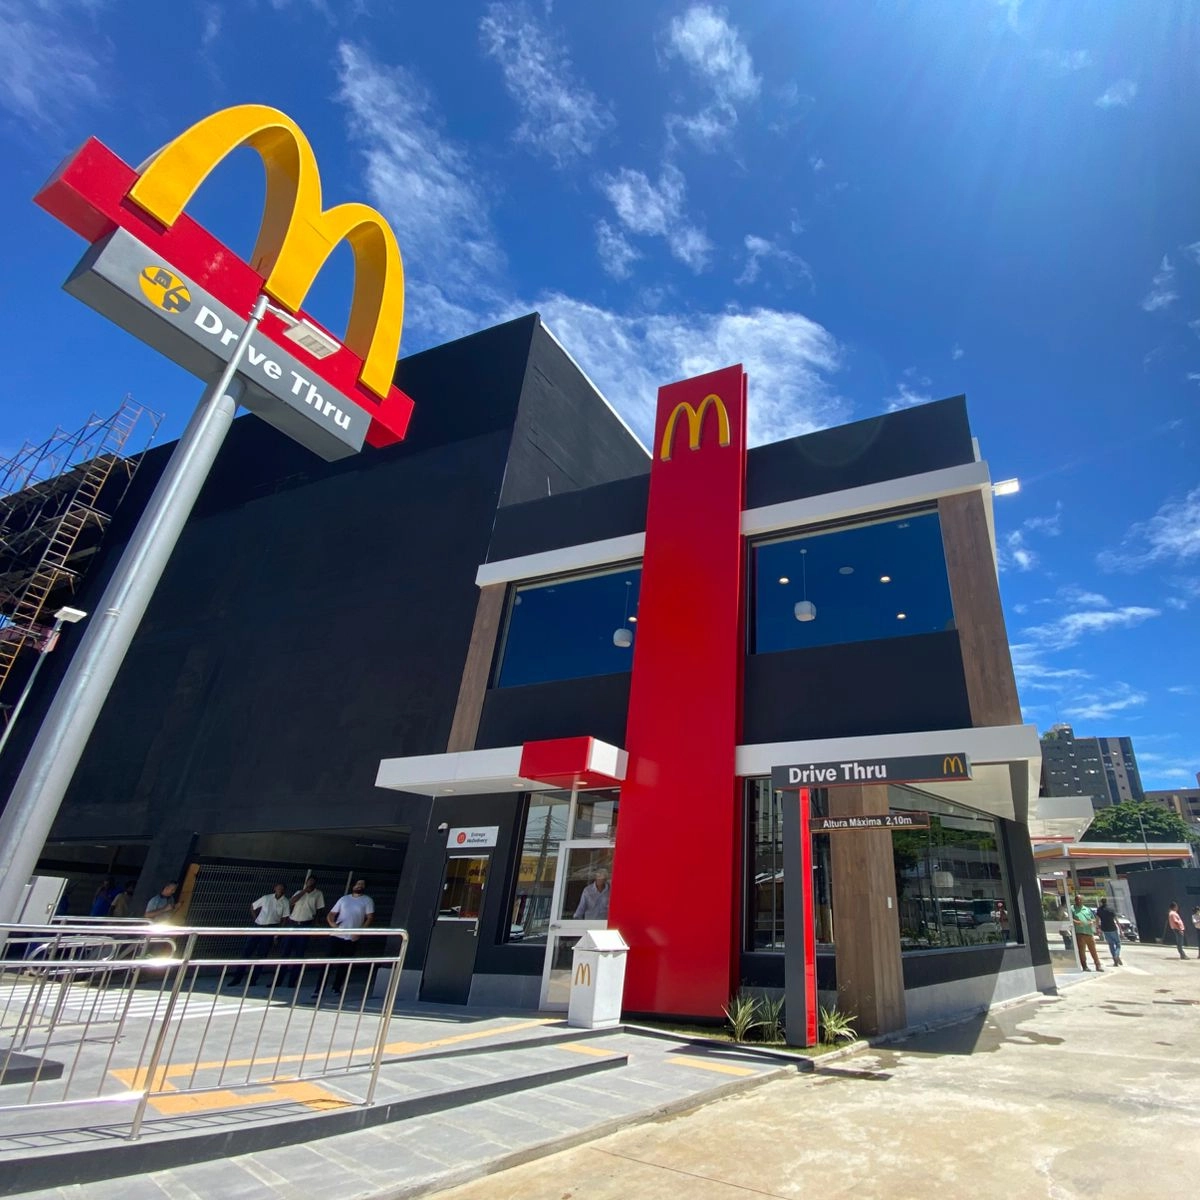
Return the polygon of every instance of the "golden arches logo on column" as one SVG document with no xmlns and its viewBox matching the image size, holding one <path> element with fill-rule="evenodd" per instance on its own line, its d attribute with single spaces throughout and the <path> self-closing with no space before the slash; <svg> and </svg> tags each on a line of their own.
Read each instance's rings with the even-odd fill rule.
<svg viewBox="0 0 1200 1200">
<path fill-rule="evenodd" d="M 689 449 L 695 451 L 700 449 L 705 417 L 711 406 L 716 411 L 718 427 L 718 446 L 727 448 L 731 439 L 729 415 L 722 399 L 714 393 L 709 393 L 696 409 L 690 402 L 682 401 L 676 405 L 670 414 L 664 429 L 660 451 L 660 460 L 667 461 L 671 460 L 676 426 L 681 415 L 686 416 Z"/>
<path fill-rule="evenodd" d="M 382 399 L 391 389 L 400 340 L 404 302 L 403 267 L 395 236 L 380 212 L 362 203 L 345 203 L 323 210 L 321 182 L 313 149 L 298 125 L 282 112 L 264 105 L 242 105 L 224 109 L 199 121 L 153 156 L 129 191 L 130 199 L 169 228 L 213 169 L 235 149 L 248 145 L 258 152 L 266 172 L 265 206 L 251 265 L 265 279 L 264 290 L 292 313 L 298 312 L 319 271 L 337 244 L 344 240 L 350 244 L 355 260 L 354 288 L 344 344 L 362 360 L 360 383 Z"/>
</svg>

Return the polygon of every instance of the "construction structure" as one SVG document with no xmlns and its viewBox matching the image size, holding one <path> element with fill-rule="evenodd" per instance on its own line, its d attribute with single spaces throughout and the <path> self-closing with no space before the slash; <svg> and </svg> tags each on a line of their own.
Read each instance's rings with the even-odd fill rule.
<svg viewBox="0 0 1200 1200">
<path fill-rule="evenodd" d="M 139 465 L 141 453 L 151 442 L 163 417 L 126 396 L 116 411 L 104 418 L 93 414 L 82 427 L 72 431 L 59 427 L 43 443 L 25 443 L 17 453 L 0 461 L 0 726 L 7 721 L 15 700 L 15 685 L 26 672 L 18 663 L 53 648 L 49 640 L 53 612 L 73 595 Z M 134 440 L 141 444 L 131 453 Z"/>
</svg>

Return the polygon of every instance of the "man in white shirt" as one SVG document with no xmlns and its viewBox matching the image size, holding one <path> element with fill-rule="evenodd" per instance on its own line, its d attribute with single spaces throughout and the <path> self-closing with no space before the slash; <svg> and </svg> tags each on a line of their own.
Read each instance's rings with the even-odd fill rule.
<svg viewBox="0 0 1200 1200">
<path fill-rule="evenodd" d="M 275 883 L 272 893 L 260 897 L 251 904 L 254 925 L 259 928 L 280 926 L 289 915 L 291 907 L 283 883 Z M 258 959 L 271 956 L 270 952 L 277 946 L 279 939 L 261 934 L 248 937 L 243 950 L 242 959 Z M 244 963 L 235 967 L 228 977 L 229 986 L 238 986 L 245 975 L 247 967 Z M 255 968 L 251 972 L 250 985 L 254 983 Z"/>
<path fill-rule="evenodd" d="M 327 913 L 327 924 L 336 931 L 330 938 L 324 939 L 325 949 L 330 957 L 351 959 L 357 955 L 360 942 L 361 934 L 355 931 L 369 927 L 373 922 L 375 908 L 373 901 L 366 893 L 366 881 L 358 878 L 353 884 L 350 892 L 339 899 Z M 332 970 L 331 989 L 334 994 L 340 994 L 344 985 L 348 983 L 350 963 L 346 962 L 339 965 Z M 312 999 L 318 999 L 320 987 L 319 980 Z"/>
<path fill-rule="evenodd" d="M 287 923 L 292 926 L 313 927 L 324 913 L 326 906 L 325 898 L 314 877 L 310 875 L 305 880 L 303 887 L 291 896 L 291 913 Z M 281 939 L 281 956 L 297 960 L 305 959 L 306 953 L 318 953 L 323 939 L 308 937 L 293 936 Z M 303 969 L 299 964 L 286 970 L 279 986 L 294 987 L 298 983 Z"/>
</svg>

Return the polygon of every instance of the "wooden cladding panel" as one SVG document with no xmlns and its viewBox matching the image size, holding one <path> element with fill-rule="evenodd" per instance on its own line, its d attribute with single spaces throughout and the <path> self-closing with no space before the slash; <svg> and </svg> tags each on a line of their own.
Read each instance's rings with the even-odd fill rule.
<svg viewBox="0 0 1200 1200">
<path fill-rule="evenodd" d="M 906 1013 L 891 832 L 883 831 L 842 831 L 829 834 L 830 842 L 838 1001 L 840 1009 L 856 1014 L 859 1035 L 871 1036 L 904 1028 Z M 888 812 L 888 789 L 886 785 L 829 788 L 830 816 L 875 815 Z"/>
<path fill-rule="evenodd" d="M 973 727 L 1021 724 L 1020 709 L 983 500 L 978 491 L 939 498 L 938 508 L 955 622 L 958 631 Z"/>
<path fill-rule="evenodd" d="M 507 585 L 500 583 L 481 588 L 453 721 L 447 745 L 447 753 L 474 750 L 504 608 Z"/>
</svg>

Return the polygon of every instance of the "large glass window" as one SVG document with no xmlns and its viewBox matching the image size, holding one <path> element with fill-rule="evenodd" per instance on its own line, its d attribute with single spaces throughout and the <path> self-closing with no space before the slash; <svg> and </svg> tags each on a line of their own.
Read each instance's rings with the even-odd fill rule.
<svg viewBox="0 0 1200 1200">
<path fill-rule="evenodd" d="M 623 672 L 631 669 L 641 574 L 640 566 L 632 566 L 596 574 L 556 579 L 517 587 L 511 601 L 497 682 L 502 687 Z"/>
<path fill-rule="evenodd" d="M 999 845 L 996 819 L 911 789 L 894 787 L 888 789 L 891 811 L 921 811 L 930 813 L 929 829 L 894 830 L 892 835 L 902 950 L 984 945 L 1015 940 Z"/>
<path fill-rule="evenodd" d="M 538 793 L 531 796 L 519 850 L 508 938 L 511 942 L 521 940 L 544 945 L 551 920 L 551 909 L 560 843 L 566 838 L 570 806 L 569 794 L 553 793 Z"/>
<path fill-rule="evenodd" d="M 753 601 L 752 652 L 761 653 L 936 632 L 955 627 L 938 516 L 930 512 L 898 516 L 865 524 L 761 543 L 753 547 Z"/>
<path fill-rule="evenodd" d="M 889 787 L 889 810 L 929 813 L 930 828 L 891 831 L 902 952 L 993 944 L 1016 940 L 999 844 L 996 819 L 911 788 Z M 746 784 L 747 843 L 746 950 L 781 953 L 785 946 L 783 845 L 781 804 L 768 779 L 751 779 Z M 847 830 L 813 837 L 814 924 L 818 948 L 831 948 L 835 939 L 831 853 L 832 838 L 861 836 Z M 813 815 L 828 815 L 828 790 L 815 788 L 810 794 Z"/>
</svg>

